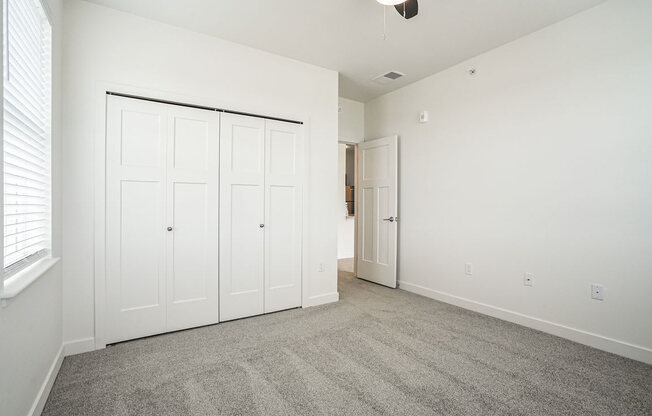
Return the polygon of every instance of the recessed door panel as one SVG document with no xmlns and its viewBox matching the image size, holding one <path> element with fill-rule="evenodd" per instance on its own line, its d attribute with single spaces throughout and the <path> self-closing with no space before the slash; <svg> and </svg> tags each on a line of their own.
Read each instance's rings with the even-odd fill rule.
<svg viewBox="0 0 652 416">
<path fill-rule="evenodd" d="M 389 156 L 390 150 L 388 146 L 381 146 L 377 147 L 374 147 L 367 149 L 362 152 L 362 175 L 361 177 L 363 181 L 376 180 L 381 180 L 389 176 L 390 163 Z"/>
<path fill-rule="evenodd" d="M 252 126 L 235 124 L 231 126 L 231 133 L 226 136 L 230 138 L 231 152 L 231 172 L 235 174 L 242 173 L 255 173 L 262 174 L 263 152 L 261 131 L 258 127 Z"/>
<path fill-rule="evenodd" d="M 122 182 L 120 200 L 120 264 L 119 269 L 120 291 L 120 311 L 126 311 L 141 308 L 157 308 L 164 300 L 160 298 L 160 291 L 161 277 L 164 272 L 161 268 L 161 239 L 163 234 L 160 225 L 161 218 L 151 214 L 159 212 L 161 207 L 156 205 L 162 200 L 161 195 L 162 187 L 160 182 L 131 180 Z"/>
<path fill-rule="evenodd" d="M 362 255 L 360 260 L 371 262 L 374 260 L 375 244 L 374 232 L 375 216 L 374 210 L 375 208 L 374 199 L 375 190 L 371 187 L 362 189 L 362 197 L 358 208 L 361 214 L 360 216 L 362 228 L 360 235 L 362 237 L 359 243 Z"/>
<path fill-rule="evenodd" d="M 174 168 L 196 170 L 206 170 L 208 166 L 208 159 L 215 156 L 209 153 L 209 140 L 217 140 L 217 137 L 210 137 L 209 122 L 206 120 L 201 120 L 178 117 L 174 118 Z"/>
<path fill-rule="evenodd" d="M 385 186 L 377 187 L 377 207 L 379 218 L 381 219 L 378 223 L 378 232 L 376 238 L 374 239 L 377 247 L 377 263 L 383 265 L 388 265 L 390 261 L 389 257 L 390 253 L 389 249 L 391 228 L 395 225 L 388 221 L 382 219 L 388 218 L 392 215 L 389 205 L 389 188 Z"/>
<path fill-rule="evenodd" d="M 265 123 L 262 119 L 229 114 L 223 114 L 220 141 L 220 302 L 220 322 L 264 313 L 264 240 L 265 236 L 264 189 L 265 174 L 263 169 L 265 152 L 264 141 Z"/>
<path fill-rule="evenodd" d="M 296 188 L 292 186 L 270 186 L 269 191 L 269 219 L 266 225 L 269 236 L 268 277 L 268 286 L 271 290 L 285 288 L 296 283 L 298 270 L 294 267 L 297 263 L 299 253 L 297 249 L 298 245 L 297 236 Z"/>
<path fill-rule="evenodd" d="M 209 277 L 207 273 L 207 252 L 201 248 L 207 247 L 209 237 L 208 204 L 208 192 L 206 184 L 194 183 L 175 183 L 173 187 L 174 203 L 174 227 L 172 235 L 173 243 L 173 273 L 172 302 L 186 302 L 196 300 L 202 300 L 208 298 L 207 287 Z"/>
<path fill-rule="evenodd" d="M 230 286 L 230 295 L 237 295 L 263 292 L 261 271 L 263 263 L 262 251 L 264 231 L 260 226 L 263 202 L 262 187 L 255 185 L 246 185 L 232 184 L 231 189 L 231 238 L 229 242 L 231 249 L 231 253 L 229 261 L 231 265 Z"/>
<path fill-rule="evenodd" d="M 120 131 L 115 133 L 120 134 L 121 156 L 121 161 L 123 166 L 139 167 L 161 167 L 161 139 L 162 113 L 155 108 L 153 112 L 149 112 L 144 108 L 140 110 L 126 108 L 121 111 Z"/>
<path fill-rule="evenodd" d="M 296 153 L 297 147 L 297 134 L 293 132 L 276 129 L 269 130 L 269 164 L 268 171 L 273 175 L 295 175 L 296 171 L 297 157 Z"/>
</svg>

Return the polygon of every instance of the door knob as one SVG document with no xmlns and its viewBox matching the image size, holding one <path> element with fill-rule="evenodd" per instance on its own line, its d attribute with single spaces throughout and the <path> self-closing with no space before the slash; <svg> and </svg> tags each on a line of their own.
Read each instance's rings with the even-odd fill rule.
<svg viewBox="0 0 652 416">
<path fill-rule="evenodd" d="M 260 224 L 259 226 L 260 228 L 264 228 L 265 225 L 264 224 Z"/>
<path fill-rule="evenodd" d="M 395 218 L 394 217 L 390 217 L 388 218 L 384 218 L 383 221 L 385 221 L 394 222 L 395 220 Z"/>
<path fill-rule="evenodd" d="M 173 227 L 169 226 L 167 227 L 167 231 L 172 231 L 173 229 Z"/>
</svg>

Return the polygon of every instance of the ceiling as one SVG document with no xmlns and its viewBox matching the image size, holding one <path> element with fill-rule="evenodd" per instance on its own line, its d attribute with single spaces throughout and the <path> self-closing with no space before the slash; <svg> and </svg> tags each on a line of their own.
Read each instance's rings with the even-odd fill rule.
<svg viewBox="0 0 652 416">
<path fill-rule="evenodd" d="M 340 96 L 364 102 L 413 82 L 601 3 L 605 0 L 419 0 L 419 15 L 410 20 L 405 20 L 390 7 L 387 11 L 387 39 L 383 41 L 383 7 L 374 0 L 89 0 L 89 1 L 155 20 L 207 34 L 337 71 L 340 75 Z M 403 72 L 407 75 L 387 85 L 379 85 L 371 80 L 376 76 L 391 70 Z"/>
</svg>

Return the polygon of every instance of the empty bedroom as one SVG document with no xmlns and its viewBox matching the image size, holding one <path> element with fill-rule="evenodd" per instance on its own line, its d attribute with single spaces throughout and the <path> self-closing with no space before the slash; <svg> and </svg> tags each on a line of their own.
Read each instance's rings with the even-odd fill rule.
<svg viewBox="0 0 652 416">
<path fill-rule="evenodd" d="M 219 415 L 567 415 L 651 416 L 652 408 L 652 1 L 643 0 L 2 0 L 0 220 L 0 416 Z"/>
</svg>

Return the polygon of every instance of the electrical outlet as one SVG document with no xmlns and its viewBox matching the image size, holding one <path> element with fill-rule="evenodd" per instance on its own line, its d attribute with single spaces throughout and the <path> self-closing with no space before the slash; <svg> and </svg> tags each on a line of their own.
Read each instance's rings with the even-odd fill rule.
<svg viewBox="0 0 652 416">
<path fill-rule="evenodd" d="M 525 286 L 529 286 L 532 287 L 534 282 L 534 278 L 532 273 L 526 272 L 525 272 L 523 276 L 523 283 Z"/>
<path fill-rule="evenodd" d="M 603 301 L 604 299 L 604 289 L 603 285 L 599 284 L 592 284 L 591 287 L 591 298 L 595 300 Z"/>
<path fill-rule="evenodd" d="M 318 272 L 325 272 L 325 264 L 322 262 L 320 262 L 318 266 Z"/>
<path fill-rule="evenodd" d="M 472 263 L 465 263 L 465 274 L 469 276 L 471 276 L 473 273 L 473 268 Z"/>
</svg>

